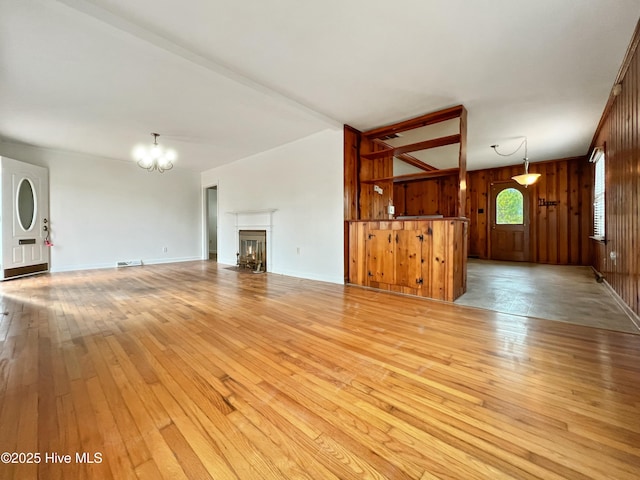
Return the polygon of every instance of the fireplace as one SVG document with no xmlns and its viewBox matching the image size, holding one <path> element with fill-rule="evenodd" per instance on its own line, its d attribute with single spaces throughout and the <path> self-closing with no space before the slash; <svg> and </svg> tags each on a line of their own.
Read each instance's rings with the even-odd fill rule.
<svg viewBox="0 0 640 480">
<path fill-rule="evenodd" d="M 262 263 L 259 272 L 265 272 L 272 271 L 276 264 L 273 260 L 272 252 L 273 246 L 273 216 L 277 209 L 264 209 L 262 210 L 255 210 L 233 211 L 228 213 L 235 216 L 235 229 L 237 241 L 237 264 L 239 269 L 241 266 L 248 269 L 257 267 L 253 256 L 260 257 L 259 259 Z M 250 244 L 252 248 L 251 254 L 243 249 L 243 240 L 255 241 L 257 243 L 252 243 L 244 244 L 248 248 Z M 241 264 L 241 255 L 244 257 Z M 261 241 L 261 246 L 257 245 Z"/>
<path fill-rule="evenodd" d="M 266 230 L 239 230 L 239 241 L 237 257 L 237 267 L 250 269 L 256 272 L 267 272 L 267 251 L 266 246 L 267 234 Z"/>
</svg>

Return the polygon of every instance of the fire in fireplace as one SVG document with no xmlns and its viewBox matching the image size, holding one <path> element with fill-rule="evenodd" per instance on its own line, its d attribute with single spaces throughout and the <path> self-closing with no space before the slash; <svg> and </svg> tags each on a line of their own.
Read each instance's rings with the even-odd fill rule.
<svg viewBox="0 0 640 480">
<path fill-rule="evenodd" d="M 266 230 L 239 230 L 239 250 L 237 254 L 237 266 L 240 267 L 254 270 L 256 272 L 265 272 L 267 267 L 266 262 L 267 257 L 266 252 Z"/>
</svg>

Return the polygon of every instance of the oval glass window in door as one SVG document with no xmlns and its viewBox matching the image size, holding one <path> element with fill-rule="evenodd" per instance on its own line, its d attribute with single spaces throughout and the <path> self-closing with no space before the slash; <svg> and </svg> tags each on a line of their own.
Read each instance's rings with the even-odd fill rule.
<svg viewBox="0 0 640 480">
<path fill-rule="evenodd" d="M 17 191 L 17 212 L 16 212 L 19 223 L 23 230 L 27 231 L 31 229 L 35 221 L 36 206 L 35 191 L 30 180 L 24 177 L 20 182 Z"/>
</svg>

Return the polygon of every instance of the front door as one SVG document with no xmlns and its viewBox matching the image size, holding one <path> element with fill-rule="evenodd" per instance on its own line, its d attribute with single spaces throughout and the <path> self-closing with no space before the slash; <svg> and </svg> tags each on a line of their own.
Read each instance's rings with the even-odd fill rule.
<svg viewBox="0 0 640 480">
<path fill-rule="evenodd" d="M 2 182 L 2 255 L 1 280 L 49 270 L 49 236 L 48 169 L 3 157 L 0 159 Z"/>
<path fill-rule="evenodd" d="M 514 181 L 507 182 L 496 182 L 491 184 L 491 213 L 490 258 L 494 260 L 529 261 L 529 223 L 528 190 Z"/>
</svg>

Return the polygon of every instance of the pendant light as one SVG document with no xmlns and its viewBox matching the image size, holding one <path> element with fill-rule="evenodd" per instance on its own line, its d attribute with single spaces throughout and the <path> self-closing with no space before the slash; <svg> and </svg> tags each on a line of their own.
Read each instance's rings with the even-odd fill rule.
<svg viewBox="0 0 640 480">
<path fill-rule="evenodd" d="M 529 173 L 528 170 L 529 165 L 528 156 L 527 157 L 528 152 L 527 137 L 525 136 L 523 140 L 517 148 L 512 152 L 508 154 L 501 153 L 496 149 L 500 146 L 496 144 L 491 146 L 494 150 L 496 154 L 507 157 L 512 155 L 519 151 L 524 144 L 525 149 L 524 160 L 524 174 L 516 175 L 511 178 L 521 185 L 527 187 L 537 182 L 541 175 L 542 174 L 536 173 Z"/>
<path fill-rule="evenodd" d="M 537 182 L 541 174 L 537 173 L 528 173 L 528 169 L 529 163 L 527 158 L 525 157 L 524 161 L 525 173 L 520 175 L 513 176 L 512 179 L 521 185 L 526 187 L 533 184 Z"/>
</svg>

